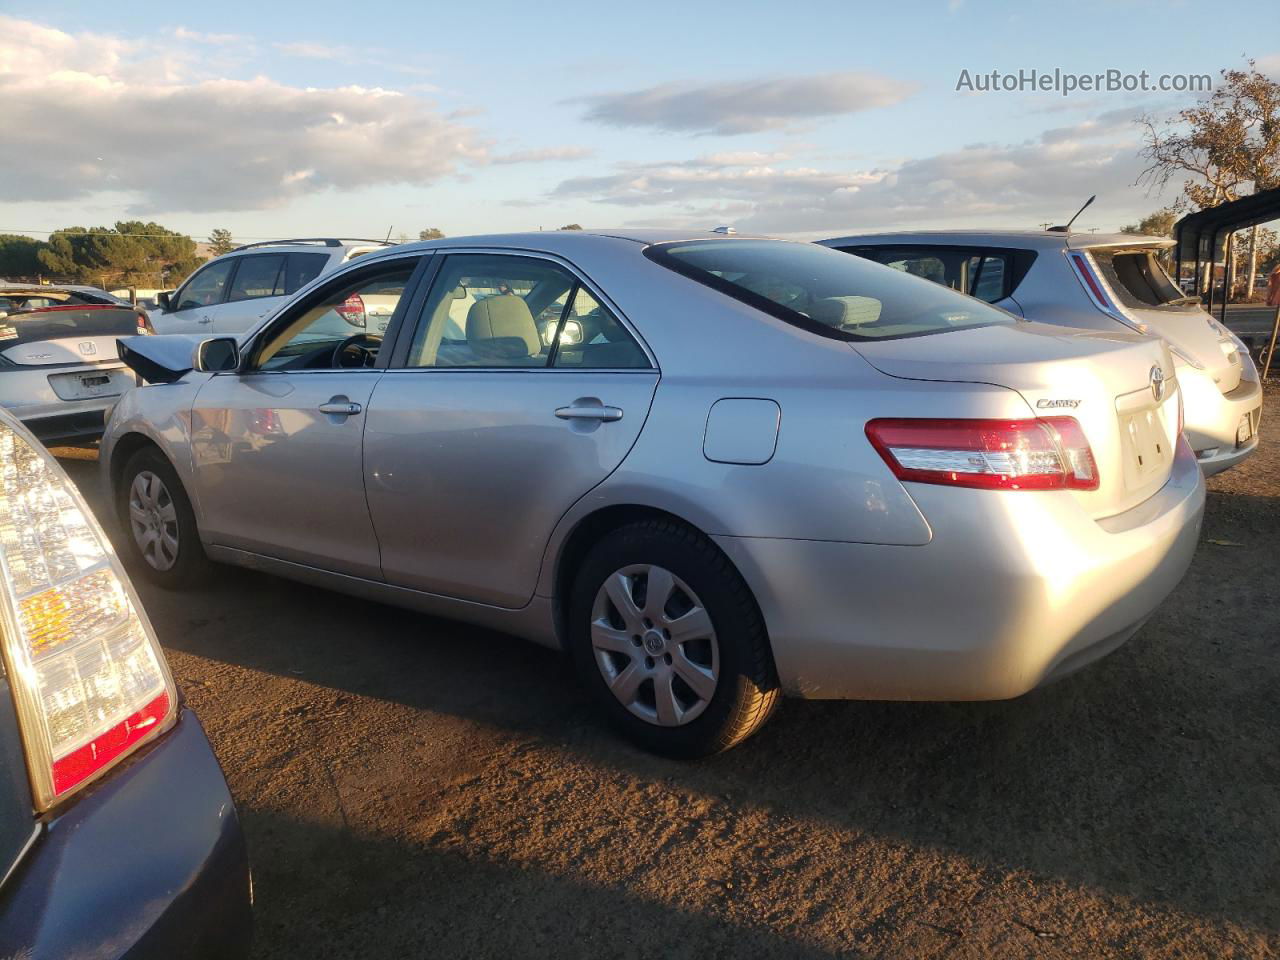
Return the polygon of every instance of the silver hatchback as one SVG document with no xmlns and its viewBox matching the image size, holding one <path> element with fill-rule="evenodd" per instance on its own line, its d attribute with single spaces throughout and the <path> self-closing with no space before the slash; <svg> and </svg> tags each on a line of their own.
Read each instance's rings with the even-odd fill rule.
<svg viewBox="0 0 1280 960">
<path fill-rule="evenodd" d="M 761 726 L 781 694 L 819 698 L 993 699 L 1014 697 L 1097 659 L 1129 638 L 1180 580 L 1194 551 L 1204 498 L 1202 474 L 1181 432 L 1181 390 L 1167 346 L 1138 334 L 1071 331 L 1030 323 L 929 282 L 812 244 L 712 235 L 577 232 L 447 239 L 374 253 L 316 280 L 244 338 L 204 340 L 151 337 L 125 342 L 126 356 L 152 382 L 121 399 L 102 445 L 102 462 L 138 569 L 163 585 L 188 583 L 210 560 L 237 564 L 527 636 L 570 654 L 607 713 L 631 736 L 656 751 L 691 757 L 730 747 Z M 385 334 L 326 335 L 332 312 L 353 297 L 396 301 Z"/>
</svg>

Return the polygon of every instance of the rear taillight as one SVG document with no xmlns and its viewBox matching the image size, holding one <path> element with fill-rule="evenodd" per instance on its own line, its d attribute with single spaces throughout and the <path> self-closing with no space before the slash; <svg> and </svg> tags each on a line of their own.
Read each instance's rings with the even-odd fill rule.
<svg viewBox="0 0 1280 960">
<path fill-rule="evenodd" d="M 154 327 L 146 312 L 139 310 L 137 313 L 137 335 L 155 335 Z"/>
<path fill-rule="evenodd" d="M 866 435 L 899 480 L 976 488 L 1017 490 L 1098 489 L 1098 473 L 1093 454 L 1078 422 L 1069 416 L 1020 420 L 954 419 L 876 419 L 866 425 Z"/>
<path fill-rule="evenodd" d="M 177 706 L 176 690 L 154 633 L 104 533 L 65 474 L 43 447 L 7 416 L 0 420 L 0 597 L 0 646 L 14 694 L 35 802 L 41 811 L 63 800 L 174 723 Z"/>
<path fill-rule="evenodd" d="M 353 326 L 362 328 L 366 327 L 366 314 L 365 305 L 361 297 L 357 294 L 351 294 L 337 310 L 338 314 L 348 323 Z"/>
</svg>

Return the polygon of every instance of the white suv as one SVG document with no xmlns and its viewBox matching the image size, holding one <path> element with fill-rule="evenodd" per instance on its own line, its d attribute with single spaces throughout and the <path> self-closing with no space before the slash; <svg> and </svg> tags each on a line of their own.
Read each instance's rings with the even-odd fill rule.
<svg viewBox="0 0 1280 960">
<path fill-rule="evenodd" d="M 172 293 L 159 295 L 160 306 L 149 314 L 156 334 L 240 334 L 254 327 L 260 319 L 272 313 L 307 283 L 356 257 L 391 245 L 383 241 L 327 238 L 312 238 L 261 242 L 242 246 L 202 265 Z"/>
</svg>

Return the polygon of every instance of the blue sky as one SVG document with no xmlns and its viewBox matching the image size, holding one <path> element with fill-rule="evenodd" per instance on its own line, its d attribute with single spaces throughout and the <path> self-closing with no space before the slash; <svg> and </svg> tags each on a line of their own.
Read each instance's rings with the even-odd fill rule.
<svg viewBox="0 0 1280 960">
<path fill-rule="evenodd" d="M 0 230 L 41 230 L 143 215 L 201 238 L 218 225 L 245 239 L 289 234 L 396 235 L 435 225 L 454 235 L 561 225 L 729 225 L 766 232 L 809 237 L 893 226 L 1034 225 L 1065 218 L 1092 192 L 1100 196 L 1081 224 L 1110 230 L 1170 200 L 1136 188 L 1139 113 L 1168 114 L 1194 99 L 1191 93 L 957 93 L 959 72 L 1046 70 L 1214 74 L 1254 56 L 1268 72 L 1280 72 L 1280 37 L 1274 8 L 1260 3 L 998 3 L 659 2 L 631 5 L 627 17 L 600 3 L 352 4 L 232 2 L 181 7 L 144 0 L 123 5 L 7 1 L 0 16 L 0 121 L 7 132 L 0 162 Z"/>
</svg>

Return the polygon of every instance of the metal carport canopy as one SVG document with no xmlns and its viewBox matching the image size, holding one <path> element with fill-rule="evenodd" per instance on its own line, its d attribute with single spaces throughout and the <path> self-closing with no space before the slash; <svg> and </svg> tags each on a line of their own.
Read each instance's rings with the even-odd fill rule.
<svg viewBox="0 0 1280 960">
<path fill-rule="evenodd" d="M 1226 203 L 1189 214 L 1175 223 L 1175 236 L 1178 242 L 1176 257 L 1179 276 L 1183 262 L 1189 260 L 1196 262 L 1198 278 L 1200 261 L 1214 262 L 1218 239 L 1231 232 L 1280 218 L 1280 188 L 1272 188 Z"/>
</svg>

